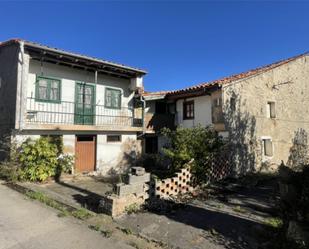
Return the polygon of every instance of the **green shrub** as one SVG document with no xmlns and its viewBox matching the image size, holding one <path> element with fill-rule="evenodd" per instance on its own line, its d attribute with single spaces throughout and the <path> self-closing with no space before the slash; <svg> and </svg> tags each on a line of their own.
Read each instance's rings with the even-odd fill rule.
<svg viewBox="0 0 309 249">
<path fill-rule="evenodd" d="M 220 150 L 224 144 L 222 139 L 215 130 L 209 127 L 204 127 L 199 126 L 192 128 L 178 128 L 172 131 L 165 128 L 160 132 L 167 137 L 170 142 L 169 146 L 163 149 L 164 154 L 171 160 L 171 171 L 176 172 L 180 170 L 185 164 L 194 159 L 191 168 L 192 172 L 197 183 L 207 183 L 209 180 L 209 172 L 211 168 L 211 163 L 214 158 L 219 154 Z"/>
<path fill-rule="evenodd" d="M 21 172 L 20 167 L 14 163 L 9 161 L 5 161 L 0 164 L 0 179 L 2 179 L 11 182 L 15 182 L 19 180 Z"/>
<path fill-rule="evenodd" d="M 136 213 L 141 209 L 140 206 L 136 203 L 132 203 L 134 204 L 131 204 L 125 208 L 126 213 L 129 214 Z"/>
<path fill-rule="evenodd" d="M 56 145 L 51 143 L 48 138 L 42 137 L 34 141 L 28 138 L 21 146 L 20 154 L 18 159 L 21 164 L 22 172 L 22 179 L 33 181 L 44 181 L 48 178 L 55 175 L 56 169 L 58 165 L 57 155 L 58 151 Z"/>
</svg>

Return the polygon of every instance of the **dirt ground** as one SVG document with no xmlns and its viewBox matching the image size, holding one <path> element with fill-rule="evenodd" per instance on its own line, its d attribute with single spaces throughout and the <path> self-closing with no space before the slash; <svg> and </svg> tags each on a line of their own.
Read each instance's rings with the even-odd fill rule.
<svg viewBox="0 0 309 249">
<path fill-rule="evenodd" d="M 109 231 L 114 231 L 113 234 L 121 239 L 121 234 L 132 235 L 137 235 L 150 241 L 156 241 L 158 245 L 163 245 L 171 248 L 194 249 L 257 249 L 267 242 L 272 231 L 266 223 L 271 218 L 277 215 L 276 204 L 276 179 L 272 177 L 261 178 L 255 177 L 239 180 L 230 180 L 211 186 L 204 190 L 199 192 L 198 195 L 179 205 L 172 205 L 172 208 L 164 209 L 157 208 L 122 216 L 114 220 L 105 215 L 99 214 L 88 222 L 96 226 L 104 227 Z M 60 201 L 76 207 L 85 207 L 95 212 L 101 197 L 112 190 L 112 184 L 90 177 L 65 182 L 44 184 L 40 185 L 27 183 L 27 187 L 42 192 Z M 147 248 L 142 245 L 137 248 Z M 132 241 L 137 240 L 132 237 Z"/>
<path fill-rule="evenodd" d="M 195 249 L 221 249 L 225 248 L 234 249 L 255 249 L 260 248 L 262 243 L 267 243 L 267 238 L 271 231 L 265 223 L 277 213 L 275 206 L 276 202 L 275 179 L 268 179 L 254 184 L 241 184 L 230 182 L 212 187 L 212 196 L 200 196 L 177 209 L 168 212 L 164 211 L 145 212 L 127 215 L 117 219 L 118 223 L 131 229 L 135 232 L 156 240 L 161 241 L 174 248 Z"/>
</svg>

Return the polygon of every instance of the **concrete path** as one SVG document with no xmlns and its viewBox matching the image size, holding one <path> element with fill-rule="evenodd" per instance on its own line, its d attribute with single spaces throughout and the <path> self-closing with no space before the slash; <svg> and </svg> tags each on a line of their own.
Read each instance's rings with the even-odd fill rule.
<svg viewBox="0 0 309 249">
<path fill-rule="evenodd" d="M 22 195 L 1 184 L 0 180 L 0 249 L 57 249 L 61 248 L 66 249 L 100 249 L 98 248 L 107 249 L 131 249 L 133 248 L 120 241 L 115 241 L 105 238 L 98 233 L 89 229 L 80 221 L 71 217 L 61 218 L 57 217 L 57 211 L 38 202 L 29 200 Z"/>
</svg>

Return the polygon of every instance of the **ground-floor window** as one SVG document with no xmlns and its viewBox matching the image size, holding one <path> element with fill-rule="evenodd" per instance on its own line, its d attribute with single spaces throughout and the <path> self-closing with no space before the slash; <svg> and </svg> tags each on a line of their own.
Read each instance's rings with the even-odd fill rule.
<svg viewBox="0 0 309 249">
<path fill-rule="evenodd" d="M 272 140 L 269 138 L 264 138 L 263 140 L 262 138 L 263 150 L 263 155 L 268 157 L 272 157 L 273 155 L 273 147 Z"/>
<path fill-rule="evenodd" d="M 121 135 L 107 135 L 107 142 L 121 142 L 122 138 L 121 140 Z"/>
</svg>

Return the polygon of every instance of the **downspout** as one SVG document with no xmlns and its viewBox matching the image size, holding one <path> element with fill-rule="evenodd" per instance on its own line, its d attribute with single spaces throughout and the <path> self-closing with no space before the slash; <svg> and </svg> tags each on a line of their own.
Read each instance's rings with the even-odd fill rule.
<svg viewBox="0 0 309 249">
<path fill-rule="evenodd" d="M 21 58 L 20 63 L 21 61 L 21 68 L 20 85 L 20 92 L 19 115 L 19 125 L 18 130 L 21 131 L 22 129 L 22 115 L 23 117 L 22 111 L 23 93 L 23 89 L 24 67 L 24 42 L 22 41 L 19 42 L 20 46 Z"/>
<path fill-rule="evenodd" d="M 145 130 L 144 119 L 145 115 L 146 101 L 144 100 L 142 95 L 140 95 L 140 100 L 143 104 L 142 111 L 142 125 L 143 129 L 142 134 L 143 135 L 145 134 Z"/>
</svg>

